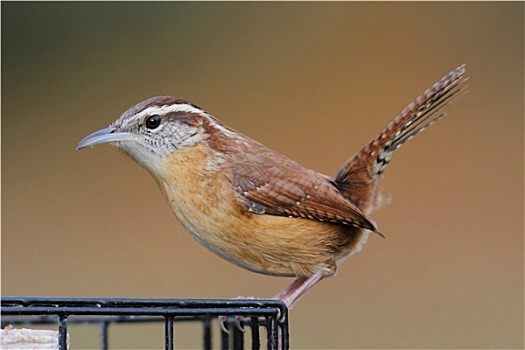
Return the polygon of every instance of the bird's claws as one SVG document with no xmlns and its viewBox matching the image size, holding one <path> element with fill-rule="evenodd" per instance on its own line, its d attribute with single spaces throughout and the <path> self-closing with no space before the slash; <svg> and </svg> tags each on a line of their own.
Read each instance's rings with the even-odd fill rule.
<svg viewBox="0 0 525 350">
<path fill-rule="evenodd" d="M 244 318 L 241 316 L 235 316 L 235 324 L 237 329 L 243 333 L 245 333 L 245 331 L 242 325 L 242 322 Z"/>
<path fill-rule="evenodd" d="M 219 316 L 218 318 L 220 329 L 224 332 L 228 334 L 231 334 L 229 330 L 227 328 L 225 324 L 227 320 L 227 316 Z M 241 322 L 245 319 L 241 316 L 237 315 L 235 315 L 235 327 L 240 331 L 245 334 L 245 331 Z M 244 300 L 249 299 L 254 300 L 257 298 L 253 297 L 247 297 L 239 296 L 235 298 L 234 299 L 234 300 L 238 300 L 240 299 Z"/>
<path fill-rule="evenodd" d="M 227 320 L 228 316 L 219 316 L 218 319 L 220 329 L 224 332 L 228 334 L 232 334 L 231 333 L 228 329 L 225 324 Z M 235 318 L 235 327 L 240 331 L 245 334 L 245 331 L 242 325 L 243 317 L 241 316 L 236 315 Z"/>
</svg>

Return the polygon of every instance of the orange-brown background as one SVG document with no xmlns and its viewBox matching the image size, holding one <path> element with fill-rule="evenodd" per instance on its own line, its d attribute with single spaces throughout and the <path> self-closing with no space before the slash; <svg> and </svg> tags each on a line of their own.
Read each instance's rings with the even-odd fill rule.
<svg viewBox="0 0 525 350">
<path fill-rule="evenodd" d="M 359 149 L 417 95 L 457 65 L 467 63 L 470 92 L 447 108 L 450 115 L 396 153 L 383 182 L 394 201 L 373 216 L 388 238 L 372 237 L 363 251 L 342 264 L 336 277 L 321 282 L 290 313 L 292 348 L 523 348 L 523 32 L 524 3 L 37 3 L 2 3 L 2 295 L 27 295 L 189 298 L 269 297 L 290 281 L 246 272 L 218 258 L 201 247 L 179 226 L 149 174 L 108 145 L 75 152 L 76 143 L 89 133 L 109 124 L 131 105 L 152 95 L 175 94 L 188 98 L 232 126 L 309 167 L 333 175 L 341 163 Z M 152 328 L 152 336 L 144 334 L 140 326 L 132 336 L 117 326 L 111 342 L 117 348 L 161 347 L 162 328 Z M 176 328 L 177 347 L 200 347 L 198 328 Z M 80 335 L 72 339 L 75 348 L 97 347 L 94 330 L 92 340 Z"/>
</svg>

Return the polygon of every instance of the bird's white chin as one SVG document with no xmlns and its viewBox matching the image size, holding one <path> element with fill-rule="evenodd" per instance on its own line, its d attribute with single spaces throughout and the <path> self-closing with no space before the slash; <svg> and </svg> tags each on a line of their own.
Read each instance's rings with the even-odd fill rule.
<svg viewBox="0 0 525 350">
<path fill-rule="evenodd" d="M 124 141 L 115 142 L 114 145 L 118 147 L 134 160 L 141 165 L 147 169 L 150 173 L 154 174 L 158 172 L 162 169 L 161 162 L 162 164 L 162 156 L 146 147 L 140 145 L 132 141 L 126 140 Z"/>
</svg>

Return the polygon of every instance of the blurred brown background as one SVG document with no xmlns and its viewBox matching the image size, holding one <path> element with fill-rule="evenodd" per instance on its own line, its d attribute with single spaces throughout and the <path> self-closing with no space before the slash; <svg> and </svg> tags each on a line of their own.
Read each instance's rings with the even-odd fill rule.
<svg viewBox="0 0 525 350">
<path fill-rule="evenodd" d="M 323 281 L 304 297 L 291 314 L 291 346 L 299 348 L 523 348 L 523 234 L 523 163 L 524 3 L 510 3 L 4 3 L 2 2 L 2 295 L 22 295 L 191 298 L 270 297 L 290 281 L 256 274 L 232 266 L 198 245 L 178 224 L 149 174 L 111 147 L 101 146 L 76 153 L 75 146 L 82 137 L 111 123 L 126 108 L 153 95 L 172 94 L 186 97 L 236 129 L 318 171 L 333 175 L 344 161 L 366 143 L 419 93 L 460 64 L 467 63 L 469 93 L 448 107 L 448 116 L 396 153 L 383 182 L 394 201 L 373 216 L 388 238 L 371 237 L 364 250 L 343 263 L 336 277 Z M 126 335 L 124 327 L 113 332 L 112 344 L 118 348 L 162 348 L 162 326 L 150 334 Z M 199 329 L 175 329 L 179 348 L 200 347 Z M 99 341 L 78 336 L 72 343 L 75 348 L 97 347 Z"/>
</svg>

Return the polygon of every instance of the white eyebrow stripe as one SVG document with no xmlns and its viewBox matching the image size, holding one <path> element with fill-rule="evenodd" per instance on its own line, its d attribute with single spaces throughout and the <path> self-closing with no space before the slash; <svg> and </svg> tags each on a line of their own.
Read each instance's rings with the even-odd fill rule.
<svg viewBox="0 0 525 350">
<path fill-rule="evenodd" d="M 214 119 L 211 115 L 204 111 L 200 109 L 189 104 L 174 104 L 172 105 L 152 106 L 145 109 L 135 115 L 133 119 L 141 119 L 156 114 L 161 115 L 165 115 L 170 113 L 181 112 L 195 113 L 203 116 L 207 117 L 211 125 L 222 132 L 227 136 L 231 138 L 240 138 L 236 133 L 229 130 L 218 123 Z"/>
<path fill-rule="evenodd" d="M 170 113 L 181 112 L 196 113 L 204 116 L 208 116 L 208 114 L 202 110 L 191 105 L 187 104 L 172 104 L 174 105 L 152 106 L 147 108 L 143 110 L 135 115 L 136 118 L 142 118 L 144 117 L 158 114 L 159 115 L 165 115 Z"/>
</svg>

